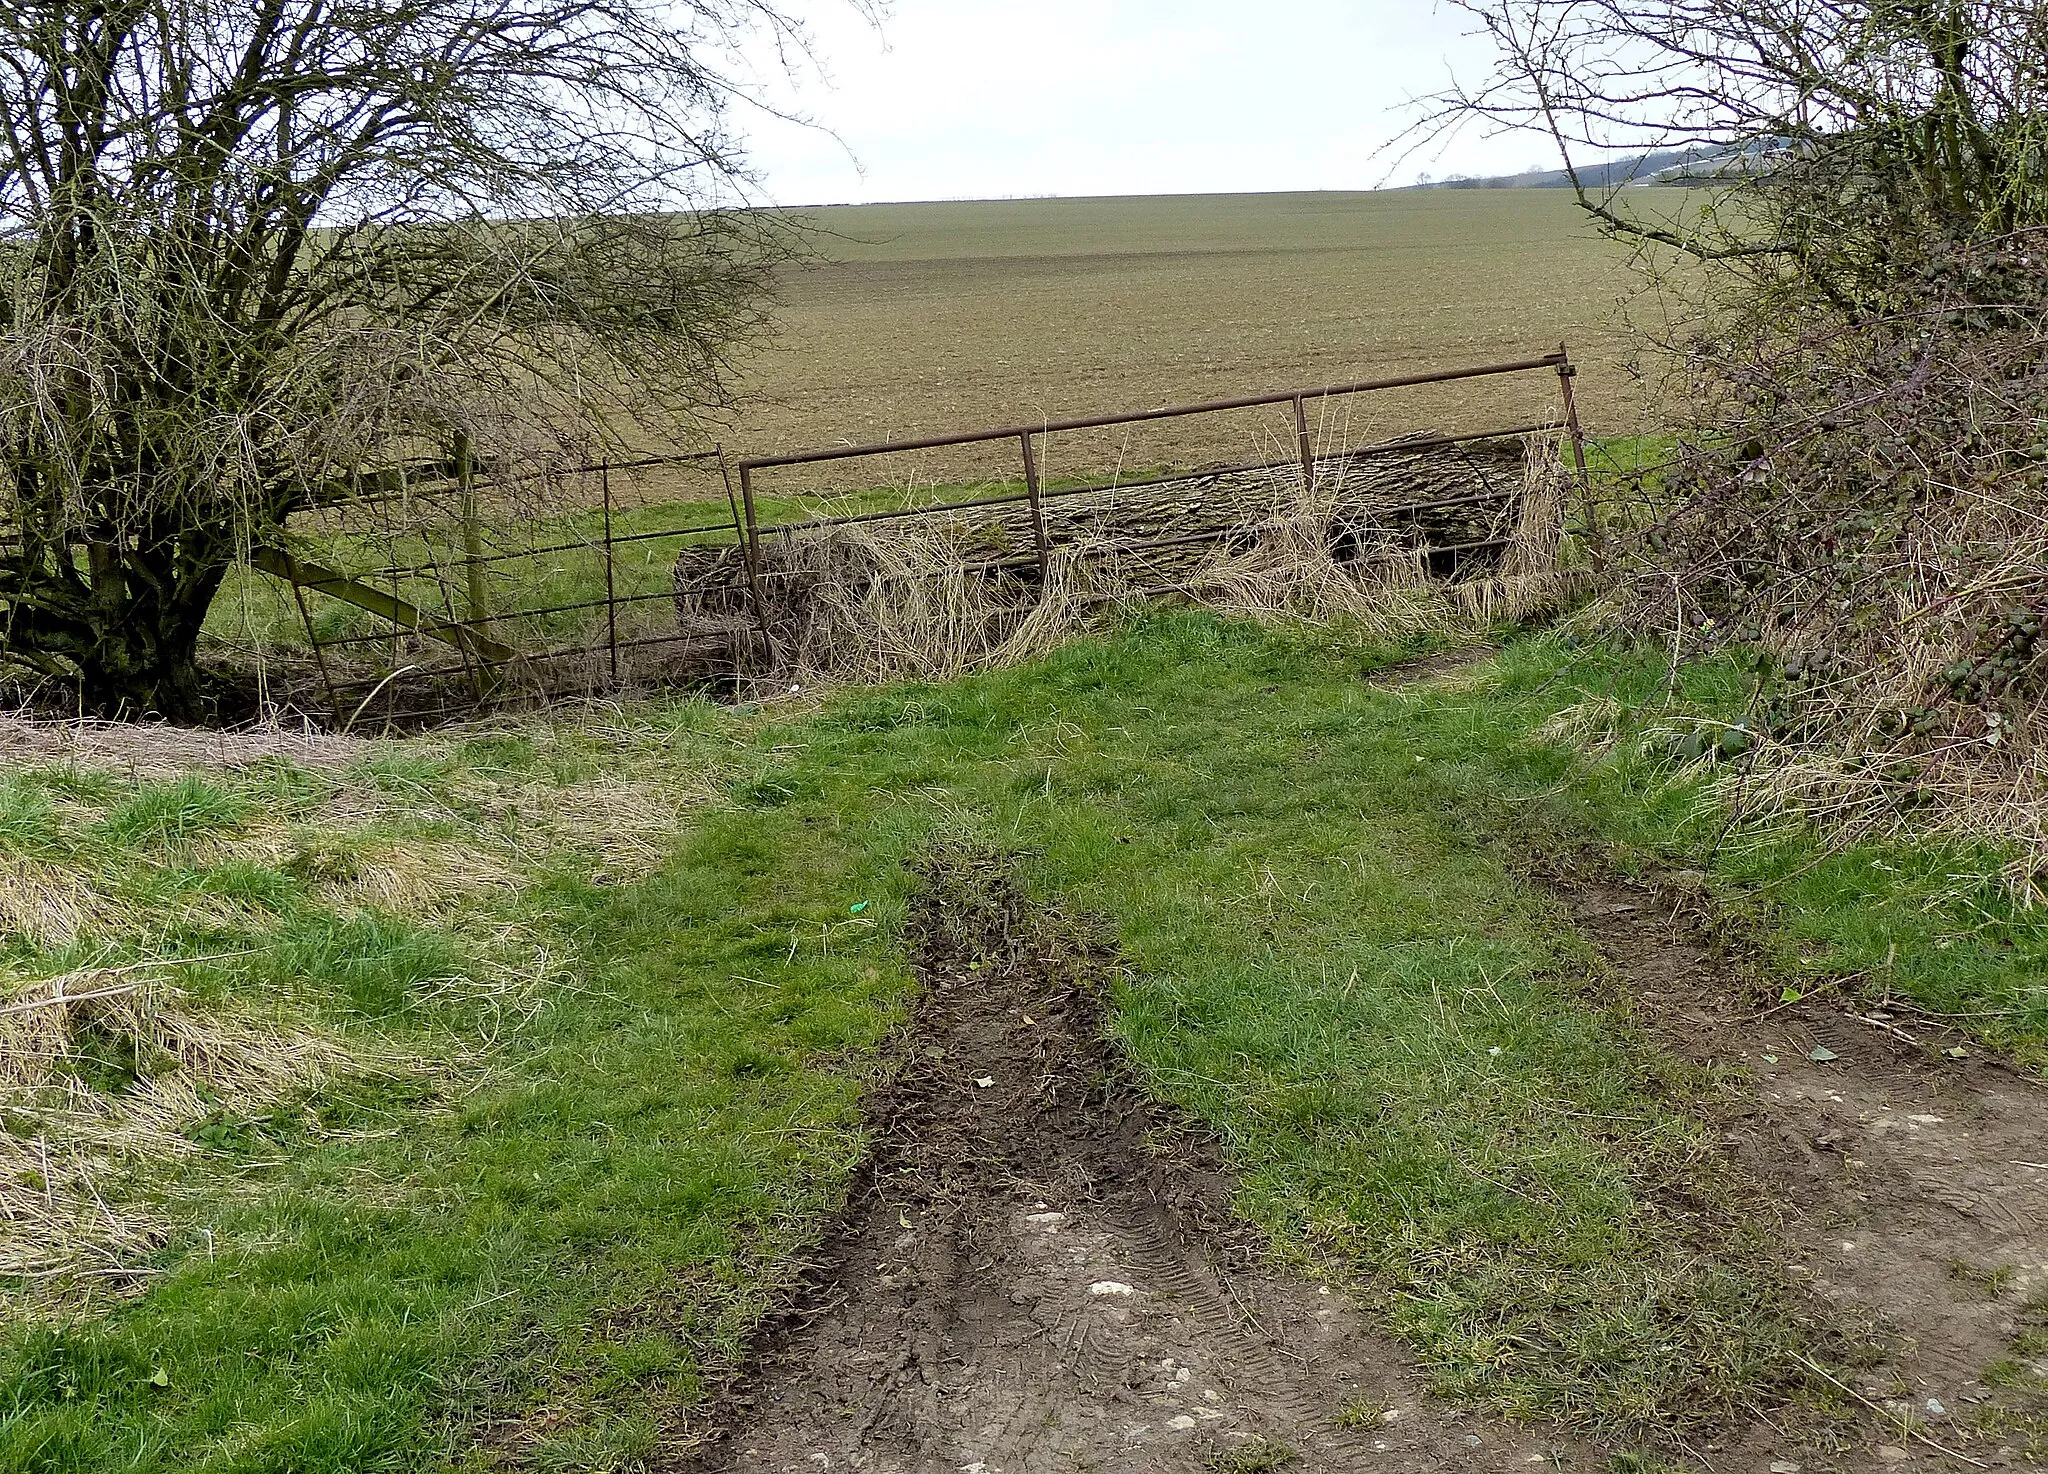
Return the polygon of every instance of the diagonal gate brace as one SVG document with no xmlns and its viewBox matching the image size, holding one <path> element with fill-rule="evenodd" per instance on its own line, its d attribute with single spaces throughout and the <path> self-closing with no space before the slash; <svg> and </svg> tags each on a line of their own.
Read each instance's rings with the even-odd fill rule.
<svg viewBox="0 0 2048 1474">
<path fill-rule="evenodd" d="M 281 549 L 263 546 L 254 550 L 250 561 L 256 568 L 300 587 L 322 593 L 370 612 L 403 628 L 447 643 L 486 663 L 501 664 L 517 659 L 517 651 L 465 624 L 453 623 L 385 592 L 327 568 L 301 560 Z"/>
</svg>

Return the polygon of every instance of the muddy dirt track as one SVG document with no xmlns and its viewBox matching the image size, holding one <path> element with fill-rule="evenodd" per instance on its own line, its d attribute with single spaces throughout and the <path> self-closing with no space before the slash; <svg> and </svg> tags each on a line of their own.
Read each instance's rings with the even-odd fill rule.
<svg viewBox="0 0 2048 1474">
<path fill-rule="evenodd" d="M 1874 1007 L 1844 986 L 1822 987 L 1789 1005 L 1765 982 L 1749 948 L 1725 929 L 1683 876 L 1625 882 L 1601 874 L 1596 860 L 1576 874 L 1554 871 L 1548 878 L 1580 932 L 1599 947 L 1642 1022 L 1665 1047 L 1696 1062 L 1731 1067 L 1754 1078 L 1754 1089 L 1722 1121 L 1728 1150 L 1789 1217 L 1788 1265 L 1853 1323 L 1872 1322 L 1888 1354 L 1884 1364 L 1849 1381 L 1866 1412 L 1866 1449 L 1847 1451 L 1841 1466 L 2002 1467 L 2023 1459 L 1982 1428 L 1986 1413 L 2016 1400 L 1979 1380 L 1987 1367 L 2011 1356 L 2017 1307 L 2048 1289 L 2048 1092 L 1933 1019 L 1895 1001 Z M 1730 1440 L 1733 1467 L 1756 1467 L 1762 1427 Z"/>
<path fill-rule="evenodd" d="M 721 1409 L 722 1436 L 686 1467 L 695 1471 L 1025 1474 L 1035 1471 L 1486 1470 L 1607 1467 L 1606 1454 L 1544 1427 L 1513 1426 L 1431 1402 L 1409 1356 L 1366 1323 L 1342 1294 L 1275 1273 L 1229 1214 L 1230 1179 L 1201 1129 L 1144 1099 L 1104 1034 L 1098 988 L 1117 965 L 1113 949 L 1071 918 L 1026 899 L 999 856 L 955 850 L 931 864 L 908 928 L 923 987 L 894 1082 L 872 1106 L 877 1142 L 794 1310 L 764 1333 L 753 1368 Z M 1932 1021 L 1857 1005 L 1829 990 L 1789 1008 L 1757 1002 L 1761 975 L 1683 884 L 1619 882 L 1595 862 L 1538 876 L 1601 952 L 1644 1026 L 1675 1053 L 1750 1074 L 1721 1119 L 1726 1146 L 1785 1224 L 1787 1265 L 1852 1327 L 1874 1330 L 1890 1355 L 1839 1385 L 1853 1420 L 1816 1430 L 1765 1412 L 1692 1450 L 1698 1467 L 1761 1473 L 2031 1467 L 1986 1417 L 2012 1397 L 1978 1379 L 2011 1349 L 2016 1307 L 2048 1283 L 2048 1101 L 2040 1087 L 1951 1039 Z"/>
<path fill-rule="evenodd" d="M 731 1432 L 697 1467 L 734 1472 L 857 1470 L 890 1474 L 1102 1471 L 1526 1469 L 1572 1453 L 1541 1434 L 1430 1406 L 1404 1355 L 1367 1329 L 1341 1295 L 1262 1271 L 1228 1215 L 1229 1181 L 1199 1134 L 1143 1099 L 1105 1038 L 1095 988 L 1114 959 L 1067 918 L 1029 903 L 996 857 L 957 853 L 932 870 L 910 926 L 924 987 L 899 1077 L 875 1110 L 880 1137 L 841 1226 L 831 1235 L 802 1310 L 772 1331 L 730 1411 Z"/>
</svg>

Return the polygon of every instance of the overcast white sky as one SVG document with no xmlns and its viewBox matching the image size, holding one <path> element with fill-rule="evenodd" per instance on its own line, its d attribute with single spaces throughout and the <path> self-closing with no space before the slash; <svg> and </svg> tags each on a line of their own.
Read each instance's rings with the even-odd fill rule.
<svg viewBox="0 0 2048 1474">
<path fill-rule="evenodd" d="M 837 133 L 837 138 L 755 113 L 738 116 L 771 199 L 794 204 L 1030 196 L 1370 188 L 1383 183 L 1393 160 L 1377 152 L 1405 125 L 1404 100 L 1442 87 L 1453 67 L 1476 71 L 1488 56 L 1461 15 L 1423 0 L 899 0 L 877 28 L 836 0 L 811 0 L 805 11 L 824 72 L 809 71 L 779 101 Z M 1410 183 L 1417 171 L 1491 173 L 1552 165 L 1535 139 L 1485 140 L 1474 135 L 1444 154 L 1408 160 L 1391 182 Z"/>
</svg>

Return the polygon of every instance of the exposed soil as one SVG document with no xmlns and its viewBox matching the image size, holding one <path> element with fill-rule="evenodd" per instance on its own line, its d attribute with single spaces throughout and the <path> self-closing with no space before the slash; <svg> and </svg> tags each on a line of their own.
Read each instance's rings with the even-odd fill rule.
<svg viewBox="0 0 2048 1474">
<path fill-rule="evenodd" d="M 765 1333 L 754 1371 L 726 1406 L 727 1434 L 691 1467 L 725 1471 L 843 1470 L 1009 1474 L 1031 1471 L 1502 1470 L 1593 1461 L 1533 1431 L 1454 1413 L 1426 1401 L 1409 1358 L 1364 1326 L 1343 1295 L 1272 1271 L 1228 1212 L 1230 1184 L 1215 1150 L 1194 1125 L 1146 1101 L 1104 1033 L 1097 989 L 1115 966 L 1113 953 L 1068 917 L 1027 901 L 998 856 L 956 849 L 932 861 L 909 928 L 924 989 L 904 1046 L 902 1071 L 875 1108 L 876 1142 L 844 1218 L 827 1240 L 799 1308 Z"/>
<path fill-rule="evenodd" d="M 1367 684 L 1378 691 L 1399 691 L 1457 676 L 1497 652 L 1493 646 L 1458 646 L 1393 662 L 1375 669 L 1367 678 Z"/>
<path fill-rule="evenodd" d="M 1619 434 L 1638 422 L 1634 379 L 1615 368 L 1632 345 L 1612 326 L 1612 303 L 1628 277 L 1622 261 L 1587 238 L 1554 191 L 1420 191 L 1410 195 L 1338 193 L 841 207 L 815 212 L 831 258 L 791 273 L 782 284 L 783 339 L 747 363 L 746 413 L 733 439 L 746 446 L 800 448 L 1008 424 L 1523 357 L 1566 338 L 1582 367 L 1577 394 L 1587 424 Z M 1286 407 L 1050 436 L 1042 453 L 1048 476 L 1099 468 L 1242 461 L 1250 443 L 1293 444 Z M 1554 378 L 1536 374 L 1373 394 L 1311 420 L 1325 447 L 1450 419 L 1473 428 L 1538 419 L 1558 402 Z M 918 481 L 960 483 L 1017 472 L 1015 443 L 947 448 L 898 459 Z M 844 466 L 781 467 L 760 483 L 764 491 L 843 484 Z"/>
<path fill-rule="evenodd" d="M 2001 1431 L 2002 1413 L 2023 1400 L 1981 1382 L 1986 1367 L 2012 1355 L 2016 1314 L 2048 1290 L 2048 1092 L 1937 1021 L 1893 1000 L 1875 1007 L 1845 982 L 1786 1005 L 1745 942 L 1719 923 L 1689 876 L 1618 881 L 1595 861 L 1547 875 L 1580 930 L 1607 958 L 1642 1023 L 1673 1053 L 1731 1071 L 1735 1084 L 1722 1124 L 1730 1151 L 1789 1214 L 1788 1263 L 1852 1322 L 1874 1323 L 1887 1346 L 1887 1361 L 1850 1381 L 1864 1411 L 1862 1445 L 1806 1468 L 2003 1466 L 2025 1461 L 2025 1439 Z M 1768 1468 L 1767 1428 L 1751 1439 L 1730 1441 L 1725 1468 Z"/>
<path fill-rule="evenodd" d="M 1371 1328 L 1341 1294 L 1275 1271 L 1230 1209 L 1231 1180 L 1201 1126 L 1146 1099 L 1105 1034 L 1098 992 L 1118 967 L 1113 948 L 1070 918 L 1026 899 L 998 856 L 954 850 L 931 863 L 908 931 L 924 986 L 896 1080 L 875 1106 L 876 1145 L 795 1309 L 764 1332 L 753 1370 L 724 1407 L 724 1437 L 689 1467 L 707 1471 L 845 1470 L 1009 1474 L 1040 1470 L 1476 1470 L 1602 1466 L 1599 1450 L 1433 1403 L 1407 1353 Z M 1876 1007 L 1846 982 L 1785 1005 L 1754 948 L 1716 914 L 1694 876 L 1624 879 L 1589 855 L 1541 871 L 1655 1040 L 1678 1055 L 1721 1071 L 1720 1122 L 1729 1153 L 1772 1200 L 1758 1211 L 1786 1223 L 1787 1268 L 1885 1346 L 1885 1360 L 1834 1384 L 1853 1416 L 1842 1425 L 1760 1416 L 1697 1450 L 1707 1469 L 1763 1473 L 2033 1467 L 2048 1431 L 2040 1396 L 1985 1383 L 1986 1369 L 2010 1358 L 2026 1305 L 2048 1296 L 2048 1091 L 1941 1023 L 1893 1000 Z M 1454 671 L 1471 652 L 1452 652 L 1400 669 L 1403 684 Z"/>
</svg>

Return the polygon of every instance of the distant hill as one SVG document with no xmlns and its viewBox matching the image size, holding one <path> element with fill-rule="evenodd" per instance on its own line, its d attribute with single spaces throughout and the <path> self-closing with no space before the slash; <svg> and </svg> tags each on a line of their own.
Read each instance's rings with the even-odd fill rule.
<svg viewBox="0 0 2048 1474">
<path fill-rule="evenodd" d="M 1729 155 L 1716 151 L 1695 149 L 1656 152 L 1578 167 L 1579 180 L 1588 187 L 1607 188 L 1632 184 L 1680 184 L 1713 178 Z M 1424 189 L 1512 189 L 1572 187 L 1570 176 L 1561 169 L 1480 178 L 1461 176 L 1419 183 L 1405 188 Z"/>
</svg>

